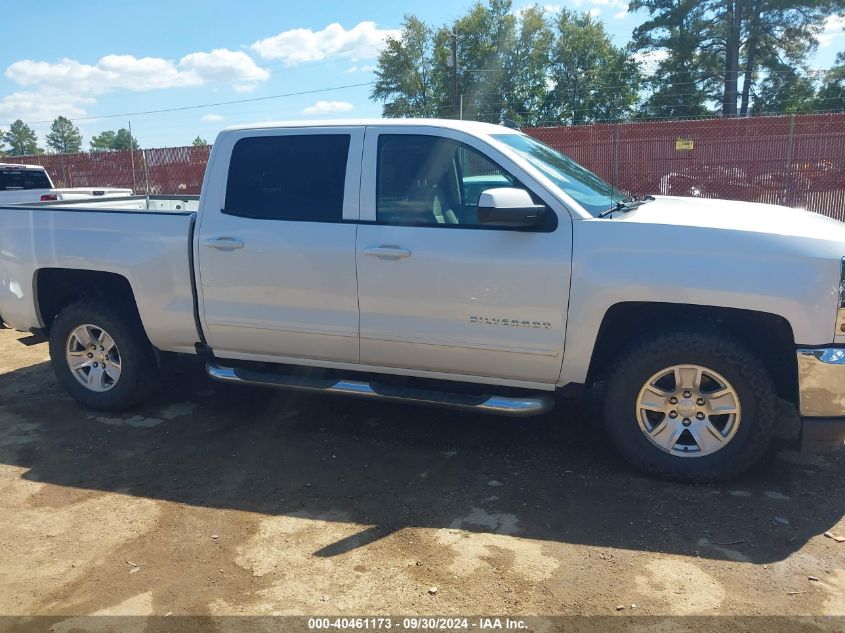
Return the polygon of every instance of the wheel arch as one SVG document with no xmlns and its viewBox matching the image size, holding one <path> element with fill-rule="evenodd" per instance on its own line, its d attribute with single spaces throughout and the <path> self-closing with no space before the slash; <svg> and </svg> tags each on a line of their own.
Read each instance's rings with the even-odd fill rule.
<svg viewBox="0 0 845 633">
<path fill-rule="evenodd" d="M 134 293 L 128 278 L 111 272 L 83 269 L 51 268 L 43 268 L 36 271 L 34 281 L 34 294 L 37 317 L 44 330 L 48 332 L 55 318 L 62 309 L 74 302 L 86 299 L 94 299 L 106 301 L 120 308 L 128 310 L 136 317 L 139 313 Z"/>
<path fill-rule="evenodd" d="M 615 304 L 608 309 L 601 322 L 587 373 L 587 385 L 604 380 L 607 371 L 620 351 L 641 337 L 666 329 L 713 330 L 731 335 L 743 341 L 762 361 L 772 377 L 779 396 L 793 402 L 797 402 L 797 366 L 794 334 L 789 321 L 780 315 L 744 309 L 690 304 L 655 302 L 624 302 Z"/>
</svg>

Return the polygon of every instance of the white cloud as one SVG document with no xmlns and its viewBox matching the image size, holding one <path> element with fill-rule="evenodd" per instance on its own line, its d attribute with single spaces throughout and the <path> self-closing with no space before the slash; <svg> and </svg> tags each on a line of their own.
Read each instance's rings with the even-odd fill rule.
<svg viewBox="0 0 845 633">
<path fill-rule="evenodd" d="M 615 14 L 614 14 L 613 18 L 619 20 L 617 19 L 622 19 L 626 18 L 629 14 L 627 10 L 622 10 Z"/>
<path fill-rule="evenodd" d="M 183 72 L 195 74 L 202 83 L 213 82 L 232 82 L 232 87 L 239 92 L 253 91 L 258 82 L 266 81 L 270 77 L 270 73 L 265 69 L 258 66 L 249 55 L 242 51 L 233 51 L 226 49 L 215 49 L 209 53 L 205 52 L 192 53 L 183 57 L 179 63 L 179 67 Z"/>
<path fill-rule="evenodd" d="M 21 119 L 25 121 L 47 121 L 62 115 L 72 118 L 86 115 L 84 105 L 94 103 L 94 98 L 63 94 L 50 91 L 23 91 L 10 94 L 0 100 L 0 122 L 10 122 L 16 119 Z"/>
<path fill-rule="evenodd" d="M 355 107 L 351 103 L 342 101 L 328 101 L 320 100 L 313 105 L 303 109 L 301 113 L 308 114 L 322 114 L 349 111 Z"/>
<path fill-rule="evenodd" d="M 558 13 L 563 7 L 559 4 L 545 4 L 540 6 L 540 7 L 545 13 L 550 15 Z M 539 5 L 532 3 L 512 10 L 511 13 L 520 17 L 529 9 Z M 576 0 L 576 4 L 580 5 L 582 0 Z"/>
<path fill-rule="evenodd" d="M 217 122 L 222 121 L 225 117 L 221 115 L 217 114 L 210 113 L 202 116 L 200 121 L 207 122 Z"/>
<path fill-rule="evenodd" d="M 304 28 L 300 28 L 284 31 L 274 36 L 257 41 L 250 47 L 263 58 L 282 61 L 289 65 L 335 57 L 347 57 L 355 60 L 375 57 L 388 37 L 398 39 L 401 31 L 393 29 L 380 29 L 373 21 L 363 21 L 348 30 L 338 23 L 333 23 L 318 31 Z"/>
<path fill-rule="evenodd" d="M 4 76 L 28 90 L 13 93 L 0 100 L 0 122 L 20 118 L 27 121 L 47 120 L 61 114 L 71 118 L 85 116 L 87 112 L 83 106 L 95 103 L 94 96 L 122 90 L 136 92 L 160 89 L 203 85 L 214 82 L 228 82 L 235 91 L 244 92 L 253 90 L 259 82 L 269 79 L 270 73 L 256 64 L 246 52 L 216 49 L 209 52 L 197 52 L 186 55 L 177 62 L 161 58 L 126 55 L 106 55 L 93 64 L 85 64 L 71 58 L 63 58 L 56 62 L 39 61 L 27 59 L 16 61 L 6 68 Z"/>
<path fill-rule="evenodd" d="M 598 17 L 601 13 L 601 9 L 599 8 L 593 8 L 588 11 L 588 13 L 593 17 Z"/>
<path fill-rule="evenodd" d="M 664 49 L 660 49 L 656 50 L 640 52 L 633 54 L 633 59 L 641 65 L 645 74 L 653 74 L 657 69 L 659 63 L 669 57 L 669 52 Z"/>
<path fill-rule="evenodd" d="M 828 17 L 824 22 L 822 31 L 817 35 L 817 39 L 822 47 L 830 45 L 834 39 L 845 35 L 845 16 L 832 15 Z"/>
<path fill-rule="evenodd" d="M 245 52 L 216 49 L 210 52 L 197 52 L 184 56 L 176 63 L 166 59 L 150 57 L 137 58 L 131 55 L 106 55 L 93 65 L 83 64 L 76 60 L 65 58 L 55 63 L 42 61 L 22 60 L 13 63 L 5 71 L 6 77 L 22 86 L 42 87 L 74 94 L 88 93 L 101 94 L 117 90 L 144 91 L 165 88 L 202 85 L 211 82 L 231 82 L 233 87 L 250 86 L 269 78 L 270 72 L 258 66 Z"/>
<path fill-rule="evenodd" d="M 352 66 L 345 71 L 348 73 L 371 73 L 375 71 L 376 67 L 375 65 L 364 65 L 360 66 Z"/>
</svg>

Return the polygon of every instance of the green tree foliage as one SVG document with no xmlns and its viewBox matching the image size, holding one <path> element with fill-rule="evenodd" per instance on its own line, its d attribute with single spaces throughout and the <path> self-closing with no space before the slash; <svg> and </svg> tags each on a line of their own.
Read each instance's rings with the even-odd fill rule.
<svg viewBox="0 0 845 633">
<path fill-rule="evenodd" d="M 627 115 L 636 101 L 640 78 L 637 64 L 628 58 L 624 50 L 614 46 L 601 24 L 586 14 L 578 15 L 567 11 L 550 15 L 536 5 L 513 12 L 510 0 L 488 0 L 487 4 L 477 3 L 453 23 L 435 30 L 413 16 L 405 16 L 400 40 L 389 40 L 379 57 L 372 99 L 383 102 L 383 115 L 390 117 L 419 117 L 446 116 L 498 122 L 505 118 L 530 125 L 548 121 L 569 121 L 586 122 Z M 457 64 L 452 58 L 453 45 L 457 50 Z M 604 86 L 614 86 L 614 92 L 603 91 Z"/>
<path fill-rule="evenodd" d="M 90 147 L 91 151 L 113 151 L 134 149 L 138 149 L 137 140 L 133 138 L 128 129 L 121 128 L 116 131 L 108 130 L 93 136 L 90 142 Z"/>
<path fill-rule="evenodd" d="M 442 83 L 444 77 L 438 77 L 436 70 L 438 63 L 435 59 L 432 29 L 412 15 L 406 15 L 403 21 L 400 39 L 389 38 L 384 49 L 380 52 L 375 73 L 376 81 L 371 94 L 372 99 L 383 102 L 383 114 L 388 117 L 431 117 L 442 115 L 443 106 L 448 104 L 448 93 Z"/>
<path fill-rule="evenodd" d="M 115 136 L 115 131 L 104 131 L 99 134 L 92 136 L 90 143 L 90 147 L 91 151 L 110 151 L 114 150 Z"/>
<path fill-rule="evenodd" d="M 5 133 L 1 128 L 0 131 L 0 156 L 4 156 L 6 153 L 8 148 L 6 147 L 5 140 Z"/>
<path fill-rule="evenodd" d="M 631 0 L 630 10 L 647 10 L 651 18 L 635 30 L 632 47 L 640 51 L 660 51 L 666 56 L 660 63 L 654 77 L 652 94 L 644 105 L 647 116 L 692 116 L 706 113 L 714 102 L 720 104 L 718 109 L 725 117 L 748 113 L 752 94 L 769 104 L 779 100 L 767 91 L 781 89 L 781 82 L 773 76 L 786 68 L 801 68 L 817 45 L 816 37 L 826 18 L 844 7 L 843 0 Z M 754 84 L 760 81 L 764 82 L 755 91 Z"/>
<path fill-rule="evenodd" d="M 198 135 L 192 142 L 193 147 L 194 146 L 204 146 L 208 145 L 208 142 L 204 139 Z"/>
<path fill-rule="evenodd" d="M 138 149 L 138 145 L 136 140 L 130 133 L 128 129 L 125 128 L 121 128 L 116 132 L 113 149 L 118 150 Z"/>
<path fill-rule="evenodd" d="M 812 79 L 798 72 L 792 68 L 784 66 L 776 68 L 763 79 L 756 88 L 751 113 L 756 115 L 760 114 L 781 113 L 802 113 L 811 112 L 815 109 L 816 101 L 815 90 Z"/>
<path fill-rule="evenodd" d="M 11 124 L 9 131 L 3 135 L 3 141 L 9 145 L 8 154 L 14 156 L 30 155 L 44 153 L 37 143 L 37 137 L 33 129 L 25 124 L 22 120 L 18 119 Z"/>
<path fill-rule="evenodd" d="M 548 119 L 576 124 L 599 120 L 617 119 L 626 116 L 637 101 L 641 79 L 638 65 L 626 51 L 613 45 L 602 23 L 588 13 L 576 14 L 567 10 L 561 10 L 555 21 L 555 35 L 551 52 L 551 80 L 555 85 L 549 96 L 550 108 Z"/>
<path fill-rule="evenodd" d="M 551 100 L 549 79 L 550 67 L 549 63 L 554 36 L 547 22 L 547 17 L 544 11 L 537 7 L 529 7 L 522 10 L 513 35 L 509 43 L 510 53 L 505 60 L 502 116 L 520 123 L 531 125 L 556 116 L 557 110 Z"/>
<path fill-rule="evenodd" d="M 652 17 L 634 30 L 630 49 L 654 56 L 658 61 L 647 84 L 651 91 L 641 110 L 641 116 L 678 118 L 703 115 L 708 111 L 707 103 L 717 95 L 716 69 L 718 60 L 713 52 L 713 43 L 708 35 L 706 6 L 698 0 L 632 0 L 629 7 L 630 11 L 647 10 Z"/>
<path fill-rule="evenodd" d="M 57 153 L 75 153 L 81 151 L 82 140 L 82 136 L 78 127 L 73 124 L 69 119 L 63 116 L 59 116 L 53 122 L 46 138 L 46 145 L 53 151 Z"/>
<path fill-rule="evenodd" d="M 825 73 L 824 78 L 816 96 L 815 105 L 815 110 L 845 112 L 845 52 L 841 52 L 837 55 L 835 65 Z"/>
<path fill-rule="evenodd" d="M 443 61 L 451 57 L 451 33 L 457 38 L 457 88 L 452 88 L 448 91 L 455 108 L 450 115 L 457 117 L 461 94 L 463 94 L 463 115 L 468 118 L 490 121 L 500 121 L 504 110 L 518 110 L 519 104 L 511 103 L 516 78 L 510 76 L 514 70 L 513 65 L 508 63 L 516 37 L 517 17 L 511 14 L 511 0 L 489 0 L 489 4 L 475 3 L 464 17 L 458 19 L 450 29 L 439 29 L 436 50 L 450 53 Z"/>
</svg>

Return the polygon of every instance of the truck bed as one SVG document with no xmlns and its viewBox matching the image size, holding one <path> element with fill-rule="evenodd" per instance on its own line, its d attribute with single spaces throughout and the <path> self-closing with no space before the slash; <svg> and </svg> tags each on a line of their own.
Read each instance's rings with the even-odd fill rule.
<svg viewBox="0 0 845 633">
<path fill-rule="evenodd" d="M 178 351 L 192 351 L 194 342 L 199 341 L 194 314 L 194 295 L 192 281 L 192 239 L 195 215 L 186 205 L 196 210 L 198 197 L 128 196 L 124 198 L 52 202 L 0 207 L 0 312 L 5 322 L 16 329 L 25 331 L 44 326 L 44 320 L 53 316 L 39 314 L 38 280 L 40 271 L 47 269 L 64 269 L 108 272 L 124 277 L 130 284 L 146 333 L 159 349 Z"/>
</svg>

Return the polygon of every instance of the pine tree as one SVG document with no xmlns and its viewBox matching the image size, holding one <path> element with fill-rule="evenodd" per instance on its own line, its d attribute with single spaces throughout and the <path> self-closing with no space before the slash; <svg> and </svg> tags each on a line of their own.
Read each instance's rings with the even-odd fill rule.
<svg viewBox="0 0 845 633">
<path fill-rule="evenodd" d="M 5 133 L 3 139 L 9 146 L 8 154 L 14 156 L 42 154 L 43 150 L 37 145 L 37 137 L 34 131 L 19 118 L 11 124 L 9 131 Z"/>
<path fill-rule="evenodd" d="M 53 122 L 46 138 L 47 146 L 56 153 L 75 153 L 81 151 L 82 140 L 82 136 L 78 127 L 73 124 L 69 119 L 63 116 L 59 116 Z"/>
</svg>

